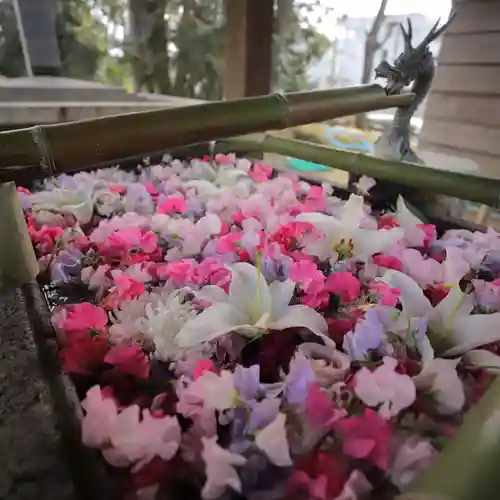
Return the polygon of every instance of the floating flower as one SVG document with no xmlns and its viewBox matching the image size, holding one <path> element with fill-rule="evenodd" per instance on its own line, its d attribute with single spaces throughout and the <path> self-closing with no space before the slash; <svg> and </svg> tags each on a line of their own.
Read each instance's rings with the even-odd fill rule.
<svg viewBox="0 0 500 500">
<path fill-rule="evenodd" d="M 82 408 L 86 411 L 82 421 L 82 440 L 85 445 L 94 448 L 100 448 L 109 444 L 113 430 L 117 422 L 118 416 L 118 411 L 117 406 L 113 398 L 103 394 L 99 386 L 94 386 L 87 392 L 86 397 L 82 402 Z"/>
<path fill-rule="evenodd" d="M 255 439 L 256 446 L 263 451 L 272 463 L 280 467 L 285 467 L 293 465 L 290 457 L 288 441 L 287 441 L 285 424 L 286 422 L 286 417 L 283 413 L 279 413 L 273 422 L 272 422 L 265 428 L 259 431 Z"/>
<path fill-rule="evenodd" d="M 203 447 L 202 456 L 205 466 L 206 481 L 202 491 L 202 497 L 206 500 L 214 500 L 220 497 L 225 491 L 227 487 L 231 488 L 237 492 L 241 492 L 241 481 L 234 466 L 243 466 L 247 461 L 245 457 L 228 451 L 220 447 L 217 443 L 217 437 L 212 438 L 202 438 Z"/>
<path fill-rule="evenodd" d="M 72 341 L 78 338 L 100 335 L 105 332 L 108 321 L 108 317 L 106 311 L 102 308 L 86 302 L 73 305 L 66 308 L 62 308 L 57 314 L 53 316 L 53 322 L 61 342 Z"/>
<path fill-rule="evenodd" d="M 80 394 L 90 387 L 83 402 L 82 440 L 99 451 L 108 464 L 118 488 L 132 498 L 163 496 L 166 489 L 214 500 L 228 496 L 275 500 L 351 500 L 375 493 L 389 497 L 398 488 L 404 493 L 431 463 L 442 438 L 455 432 L 466 411 L 478 401 L 500 369 L 499 299 L 500 233 L 451 230 L 438 237 L 435 226 L 423 223 L 406 201 L 399 197 L 395 214 L 373 215 L 360 196 L 352 195 L 347 203 L 336 197 L 332 185 L 312 185 L 291 174 L 278 174 L 269 167 L 230 155 L 184 161 L 165 158 L 157 165 L 144 164 L 137 172 L 112 168 L 46 179 L 39 190 L 18 189 L 31 239 L 52 299 L 68 301 L 52 310 L 63 370 L 71 375 Z M 357 188 L 365 194 L 374 182 L 362 177 Z M 494 435 L 495 414 L 483 439 Z"/>
<path fill-rule="evenodd" d="M 450 292 L 436 307 L 432 307 L 429 301 L 424 295 L 422 290 L 413 279 L 402 273 L 393 270 L 387 272 L 382 279 L 390 285 L 399 288 L 401 292 L 400 300 L 403 307 L 403 313 L 408 317 L 427 317 L 430 330 L 430 337 L 435 349 L 439 350 L 444 356 L 452 356 L 463 355 L 465 359 L 478 366 L 483 366 L 485 370 L 491 370 L 495 372 L 500 368 L 500 357 L 487 354 L 483 356 L 484 349 L 477 348 L 500 340 L 500 332 L 498 326 L 500 319 L 500 313 L 486 314 L 471 314 L 474 307 L 473 297 L 469 294 L 462 292 L 458 285 L 453 286 Z M 488 364 L 484 365 L 486 358 Z"/>
<path fill-rule="evenodd" d="M 393 312 L 392 308 L 379 306 L 368 309 L 363 319 L 358 323 L 353 331 L 346 334 L 344 338 L 343 345 L 344 349 L 352 360 L 362 360 L 366 359 L 372 350 L 376 350 L 383 346 L 386 340 L 386 334 L 392 321 Z"/>
<path fill-rule="evenodd" d="M 30 196 L 31 208 L 36 217 L 38 213 L 49 212 L 57 212 L 64 215 L 67 214 L 74 216 L 79 223 L 86 224 L 90 222 L 94 209 L 92 198 L 84 192 L 79 192 L 75 190 L 55 188 L 49 191 L 42 191 L 34 193 Z"/>
<path fill-rule="evenodd" d="M 216 410 L 225 410 L 235 406 L 235 394 L 234 377 L 232 373 L 223 369 L 219 375 L 211 371 L 204 371 L 188 388 L 189 393 L 203 401 L 206 407 Z"/>
<path fill-rule="evenodd" d="M 390 476 L 392 481 L 403 493 L 406 489 L 415 478 L 420 473 L 427 469 L 437 454 L 436 450 L 432 446 L 428 441 L 413 439 L 408 439 L 401 444 L 394 458 L 390 471 Z"/>
<path fill-rule="evenodd" d="M 128 374 L 143 379 L 148 378 L 150 369 L 149 361 L 139 346 L 135 345 L 119 345 L 111 348 L 107 353 L 104 359 L 104 362 L 114 366 L 119 372 Z"/>
<path fill-rule="evenodd" d="M 322 316 L 313 309 L 303 305 L 289 305 L 294 292 L 295 283 L 289 280 L 282 282 L 274 282 L 269 286 L 258 269 L 250 264 L 239 263 L 232 266 L 232 279 L 228 295 L 220 296 L 221 300 L 214 303 L 207 309 L 184 326 L 175 339 L 181 347 L 186 347 L 215 339 L 232 331 L 236 331 L 248 337 L 253 337 L 270 329 L 279 330 L 295 327 L 303 327 L 320 336 L 324 336 L 327 330 L 326 322 Z"/>
<path fill-rule="evenodd" d="M 142 410 L 142 419 L 140 419 L 141 411 L 137 405 L 132 405 L 122 410 L 118 415 L 111 431 L 110 441 L 112 446 L 103 450 L 103 455 L 108 462 L 117 467 L 126 467 L 133 464 L 133 471 L 138 471 L 157 456 L 165 460 L 169 460 L 176 454 L 180 444 L 181 432 L 177 418 L 171 416 L 153 417 L 148 410 Z"/>
<path fill-rule="evenodd" d="M 326 280 L 324 289 L 327 291 L 339 296 L 343 302 L 351 302 L 355 300 L 359 297 L 361 289 L 361 283 L 351 272 L 336 272 L 331 274 L 330 274 Z"/>
<path fill-rule="evenodd" d="M 395 228 L 387 230 L 378 230 L 364 229 L 360 227 L 364 216 L 364 200 L 361 196 L 351 195 L 348 201 L 341 210 L 340 217 L 336 218 L 319 213 L 304 213 L 297 216 L 298 221 L 311 223 L 324 233 L 324 241 L 319 245 L 310 245 L 309 250 L 320 258 L 330 258 L 334 252 L 342 259 L 352 255 L 359 258 L 366 257 L 382 252 L 396 243 L 403 235 L 403 229 Z"/>
<path fill-rule="evenodd" d="M 338 410 L 325 392 L 322 391 L 317 384 L 311 384 L 307 395 L 306 410 L 309 422 L 323 429 L 327 429 L 332 428 L 334 423 L 341 418 L 345 417 L 348 413 L 344 410 Z"/>
<path fill-rule="evenodd" d="M 177 346 L 176 337 L 183 327 L 190 321 L 196 317 L 196 313 L 190 303 L 185 300 L 186 294 L 186 290 L 178 290 L 173 292 L 165 298 L 161 298 L 156 304 L 147 304 L 145 308 L 145 316 L 141 323 L 141 329 L 145 336 L 154 342 L 155 352 L 155 356 L 159 359 L 165 361 L 176 358 L 183 351 Z"/>
<path fill-rule="evenodd" d="M 389 440 L 392 434 L 389 423 L 372 410 L 366 409 L 363 415 L 346 418 L 338 421 L 335 425 L 335 431 L 340 437 L 343 443 L 343 449 L 346 454 L 358 459 L 364 459 L 383 470 L 387 470 L 389 466 Z"/>
<path fill-rule="evenodd" d="M 357 397 L 363 401 L 368 407 L 377 407 L 380 415 L 387 419 L 398 415 L 400 411 L 412 405 L 416 397 L 416 391 L 415 384 L 409 376 L 400 374 L 395 371 L 398 363 L 395 359 L 387 356 L 383 358 L 383 364 L 372 371 L 364 367 L 356 373 L 354 380 L 354 391 Z"/>
</svg>

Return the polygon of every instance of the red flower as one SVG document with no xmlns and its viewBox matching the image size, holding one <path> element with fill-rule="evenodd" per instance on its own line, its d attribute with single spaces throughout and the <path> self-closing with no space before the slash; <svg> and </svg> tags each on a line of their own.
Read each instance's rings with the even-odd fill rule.
<svg viewBox="0 0 500 500">
<path fill-rule="evenodd" d="M 76 338 L 72 343 L 60 351 L 60 355 L 62 362 L 63 371 L 66 373 L 79 374 L 90 374 L 104 363 L 104 359 L 110 347 L 106 339 L 98 336 L 89 336 Z"/>
<path fill-rule="evenodd" d="M 122 373 L 129 374 L 142 379 L 148 378 L 150 370 L 149 361 L 139 346 L 135 345 L 118 345 L 111 348 L 104 358 L 104 362 L 114 366 L 116 370 Z"/>
<path fill-rule="evenodd" d="M 423 231 L 424 233 L 424 248 L 426 248 L 430 243 L 436 239 L 437 235 L 435 226 L 431 224 L 417 224 L 416 228 L 417 227 Z"/>
<path fill-rule="evenodd" d="M 324 289 L 340 297 L 343 302 L 351 302 L 357 299 L 360 295 L 361 285 L 359 280 L 351 272 L 336 272 L 329 275 L 326 281 Z"/>
<path fill-rule="evenodd" d="M 315 450 L 308 455 L 297 462 L 295 471 L 292 475 L 287 485 L 287 489 L 286 498 L 292 498 L 296 497 L 297 493 L 307 493 L 307 499 L 322 500 L 336 498 L 341 492 L 348 477 L 347 467 L 342 458 L 330 451 Z"/>
<path fill-rule="evenodd" d="M 332 317 L 327 319 L 328 329 L 328 333 L 329 337 L 335 341 L 338 345 L 342 345 L 343 339 L 346 334 L 354 328 L 354 324 L 352 321 L 348 320 Z"/>
<path fill-rule="evenodd" d="M 383 470 L 387 470 L 389 465 L 389 456 L 388 449 L 389 441 L 392 435 L 392 430 L 391 425 L 376 412 L 370 409 L 365 409 L 364 415 L 354 416 L 337 421 L 334 426 L 336 434 L 340 437 L 343 443 L 343 452 L 356 459 L 364 459 Z"/>
<path fill-rule="evenodd" d="M 392 256 L 379 254 L 373 257 L 373 262 L 378 266 L 399 271 L 402 271 L 403 265 L 401 261 L 395 257 Z"/>
<path fill-rule="evenodd" d="M 435 285 L 430 285 L 425 289 L 424 293 L 431 303 L 433 307 L 437 306 L 448 294 L 450 291 L 449 287 L 441 284 L 437 284 Z"/>
<path fill-rule="evenodd" d="M 398 221 L 392 216 L 388 215 L 384 215 L 379 218 L 378 225 L 378 229 L 389 229 L 397 227 L 401 227 Z"/>
<path fill-rule="evenodd" d="M 212 361 L 203 359 L 199 360 L 195 367 L 193 372 L 193 376 L 194 380 L 198 379 L 204 372 L 208 371 L 215 372 L 215 369 Z"/>
<path fill-rule="evenodd" d="M 71 342 L 80 338 L 87 338 L 90 332 L 93 336 L 105 334 L 106 326 L 108 322 L 108 317 L 105 310 L 85 301 L 84 303 L 76 304 L 62 308 L 58 314 L 53 316 L 52 320 L 56 328 L 58 335 L 58 339 L 60 343 Z"/>
</svg>

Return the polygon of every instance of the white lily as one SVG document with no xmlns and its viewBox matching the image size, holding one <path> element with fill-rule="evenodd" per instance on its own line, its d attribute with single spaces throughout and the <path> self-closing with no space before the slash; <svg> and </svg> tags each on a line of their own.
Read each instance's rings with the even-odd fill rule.
<svg viewBox="0 0 500 500">
<path fill-rule="evenodd" d="M 325 237 L 321 242 L 310 245 L 307 250 L 322 259 L 326 259 L 337 253 L 344 253 L 361 258 L 371 256 L 376 253 L 381 252 L 395 244 L 404 234 L 403 229 L 399 228 L 384 230 L 365 229 L 360 227 L 365 216 L 364 209 L 364 199 L 360 196 L 352 194 L 349 199 L 342 208 L 338 218 L 320 213 L 302 213 L 297 216 L 297 221 L 308 222 L 324 233 Z"/>
<path fill-rule="evenodd" d="M 500 313 L 486 314 L 471 314 L 474 306 L 474 301 L 472 296 L 461 291 L 458 285 L 454 285 L 447 296 L 434 308 L 424 294 L 420 286 L 410 277 L 398 271 L 390 270 L 385 273 L 382 280 L 391 286 L 401 290 L 400 300 L 403 308 L 403 314 L 408 318 L 428 318 L 428 325 L 436 348 L 440 351 L 440 355 L 450 357 L 462 355 L 465 360 L 488 371 L 495 373 L 500 373 L 500 357 L 488 351 L 477 348 L 500 340 Z"/>
<path fill-rule="evenodd" d="M 396 204 L 396 211 L 394 216 L 403 229 L 410 228 L 423 223 L 418 217 L 413 214 L 406 204 L 405 200 L 402 196 L 398 196 Z"/>
<path fill-rule="evenodd" d="M 304 305 L 289 305 L 294 292 L 295 284 L 291 279 L 284 282 L 276 281 L 268 285 L 260 270 L 247 263 L 238 263 L 231 266 L 232 280 L 227 295 L 222 289 L 215 287 L 204 287 L 198 296 L 212 299 L 212 305 L 185 325 L 176 337 L 177 344 L 181 347 L 190 347 L 208 341 L 213 340 L 227 333 L 234 331 L 249 337 L 254 337 L 269 329 L 280 330 L 295 327 L 303 327 L 331 342 L 326 336 L 327 326 L 325 319 L 313 309 Z"/>
<path fill-rule="evenodd" d="M 73 215 L 79 223 L 84 224 L 90 222 L 94 211 L 94 204 L 91 195 L 82 192 L 66 189 L 55 188 L 50 191 L 41 191 L 36 193 L 31 196 L 32 208 L 35 214 L 46 211 Z"/>
<path fill-rule="evenodd" d="M 418 390 L 426 391 L 431 394 L 435 403 L 435 410 L 442 415 L 450 415 L 458 413 L 463 407 L 465 403 L 465 393 L 463 384 L 456 370 L 459 359 L 454 359 L 432 358 L 433 359 L 424 360 L 422 370 L 418 375 L 412 377 L 413 382 Z"/>
</svg>

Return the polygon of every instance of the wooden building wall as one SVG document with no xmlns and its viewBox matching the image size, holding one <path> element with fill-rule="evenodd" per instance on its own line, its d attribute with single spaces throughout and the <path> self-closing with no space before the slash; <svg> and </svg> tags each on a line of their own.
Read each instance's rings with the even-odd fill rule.
<svg viewBox="0 0 500 500">
<path fill-rule="evenodd" d="M 477 162 L 484 173 L 500 177 L 500 0 L 454 0 L 454 6 L 457 16 L 444 37 L 438 61 L 438 71 L 426 106 L 424 124 L 418 147 L 471 158 Z"/>
</svg>

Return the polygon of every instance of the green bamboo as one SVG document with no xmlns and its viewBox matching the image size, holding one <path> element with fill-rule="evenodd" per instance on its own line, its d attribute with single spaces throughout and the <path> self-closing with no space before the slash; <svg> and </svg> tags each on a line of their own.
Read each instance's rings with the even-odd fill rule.
<svg viewBox="0 0 500 500">
<path fill-rule="evenodd" d="M 382 181 L 386 181 L 408 186 L 416 190 L 435 193 L 472 201 L 495 207 L 499 206 L 500 194 L 500 180 L 413 164 L 381 159 L 361 153 L 341 150 L 318 144 L 295 140 L 281 138 L 265 134 L 234 138 L 217 142 L 216 149 L 221 152 L 255 151 L 280 154 L 286 156 L 298 158 L 349 172 L 356 175 L 366 175 Z"/>
<path fill-rule="evenodd" d="M 496 379 L 481 401 L 470 410 L 466 416 L 463 424 L 456 435 L 450 439 L 432 467 L 419 478 L 410 488 L 409 492 L 400 496 L 398 500 L 428 499 L 457 500 L 498 500 L 500 493 L 500 475 L 498 471 L 500 460 L 500 379 Z"/>
<path fill-rule="evenodd" d="M 202 142 L 243 134 L 288 128 L 301 124 L 315 122 L 367 111 L 407 105 L 413 98 L 412 94 L 387 96 L 383 87 L 371 84 L 329 90 L 280 94 L 187 106 L 178 108 L 138 112 L 80 121 L 28 128 L 0 133 L 0 169 L 7 168 L 1 175 L 1 179 L 18 174 L 20 170 L 30 170 L 33 174 L 46 175 L 56 173 L 77 171 L 88 167 Z"/>
</svg>

